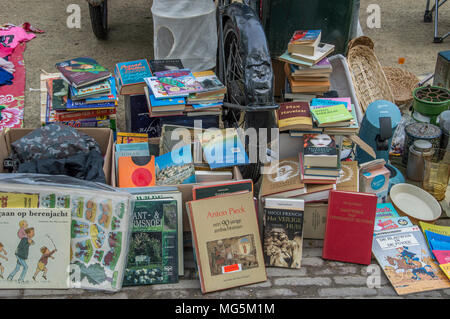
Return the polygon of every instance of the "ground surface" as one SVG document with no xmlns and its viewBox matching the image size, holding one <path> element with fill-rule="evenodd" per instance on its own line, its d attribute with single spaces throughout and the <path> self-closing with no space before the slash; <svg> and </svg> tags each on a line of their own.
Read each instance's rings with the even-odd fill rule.
<svg viewBox="0 0 450 319">
<path fill-rule="evenodd" d="M 39 75 L 41 71 L 55 72 L 54 63 L 73 57 L 86 55 L 95 57 L 100 63 L 112 70 L 116 62 L 153 57 L 153 24 L 150 10 L 151 0 L 138 0 L 128 1 L 110 0 L 109 16 L 110 34 L 108 41 L 98 41 L 91 32 L 87 5 L 85 0 L 19 0 L 9 1 L 3 0 L 1 4 L 0 23 L 20 24 L 27 21 L 46 32 L 28 43 L 25 55 L 25 62 L 27 70 L 25 118 L 24 123 L 25 127 L 39 127 L 39 92 L 32 90 L 39 88 Z M 450 289 L 434 291 L 399 297 L 383 274 L 380 276 L 379 287 L 369 288 L 370 278 L 366 266 L 325 261 L 321 257 L 321 241 L 305 240 L 302 268 L 298 270 L 289 270 L 268 268 L 268 282 L 214 293 L 203 296 L 200 291 L 199 281 L 195 274 L 192 252 L 186 251 L 186 275 L 178 284 L 147 286 L 139 288 L 126 288 L 115 294 L 108 294 L 73 290 L 69 291 L 47 290 L 0 290 L 0 297 L 49 298 L 313 298 L 450 298 Z M 433 44 L 433 25 L 423 23 L 423 15 L 426 1 L 408 0 L 395 1 L 389 0 L 361 0 L 360 18 L 363 32 L 374 40 L 376 55 L 383 66 L 398 66 L 398 58 L 405 58 L 405 63 L 400 66 L 419 76 L 434 72 L 434 67 L 438 51 L 450 50 L 450 37 L 443 44 Z M 81 9 L 81 29 L 71 29 L 67 27 L 66 20 L 69 15 L 66 10 L 69 4 L 79 4 Z M 366 10 L 370 4 L 379 4 L 381 11 L 381 29 L 369 29 L 366 22 L 368 15 Z M 441 34 L 450 31 L 450 5 L 445 4 L 442 8 L 439 25 Z M 119 103 L 118 121 L 120 130 L 124 130 L 123 99 Z M 438 222 L 448 224 L 449 219 Z M 378 264 L 373 260 L 373 266 Z"/>
</svg>

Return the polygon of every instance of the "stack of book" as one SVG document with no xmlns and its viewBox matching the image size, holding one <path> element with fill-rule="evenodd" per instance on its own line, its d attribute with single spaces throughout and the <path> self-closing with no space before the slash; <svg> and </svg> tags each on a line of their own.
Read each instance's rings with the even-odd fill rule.
<svg viewBox="0 0 450 319">
<path fill-rule="evenodd" d="M 302 180 L 304 183 L 317 184 L 336 184 L 338 178 L 340 173 L 341 165 L 339 153 L 339 149 L 336 144 L 335 136 L 320 133 L 318 134 L 305 134 L 303 137 L 303 153 L 299 155 L 301 164 L 300 167 L 302 171 Z"/>
<path fill-rule="evenodd" d="M 152 76 L 144 78 L 147 85 L 144 88 L 148 106 L 150 117 L 175 116 L 196 116 L 209 115 L 220 116 L 226 87 L 222 84 L 213 71 L 206 71 L 193 73 L 188 69 L 183 67 L 181 60 L 175 59 L 173 60 L 151 60 L 150 65 Z"/>
<path fill-rule="evenodd" d="M 306 99 L 310 96 L 316 97 L 330 90 L 330 83 L 329 78 L 332 71 L 332 67 L 326 57 L 334 51 L 334 45 L 320 42 L 321 38 L 321 30 L 301 30 L 294 33 L 288 44 L 287 50 L 278 59 L 286 63 L 284 69 L 287 78 L 285 91 L 285 95 L 289 96 L 294 99 L 302 98 Z"/>
<path fill-rule="evenodd" d="M 52 123 L 60 123 L 74 127 L 107 127 L 116 130 L 116 110 L 118 99 L 114 77 L 112 77 L 110 72 L 90 57 L 81 57 L 55 64 L 58 71 L 54 76 L 46 78 L 45 87 L 47 91 L 47 99 L 45 109 L 41 108 L 41 124 L 46 125 Z"/>
</svg>

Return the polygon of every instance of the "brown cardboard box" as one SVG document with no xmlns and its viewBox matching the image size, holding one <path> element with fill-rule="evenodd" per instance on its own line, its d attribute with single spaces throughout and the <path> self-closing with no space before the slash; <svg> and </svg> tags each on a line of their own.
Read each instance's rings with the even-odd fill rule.
<svg viewBox="0 0 450 319">
<path fill-rule="evenodd" d="M 104 169 L 107 184 L 112 185 L 112 177 L 111 173 L 112 169 L 112 152 L 114 140 L 113 131 L 108 128 L 79 128 L 78 130 L 94 138 L 99 144 L 104 160 L 103 171 Z M 11 152 L 11 143 L 19 139 L 33 131 L 35 129 L 25 128 L 12 128 L 6 131 L 2 131 L 0 134 L 0 173 L 3 173 L 3 160 L 8 157 Z"/>
</svg>

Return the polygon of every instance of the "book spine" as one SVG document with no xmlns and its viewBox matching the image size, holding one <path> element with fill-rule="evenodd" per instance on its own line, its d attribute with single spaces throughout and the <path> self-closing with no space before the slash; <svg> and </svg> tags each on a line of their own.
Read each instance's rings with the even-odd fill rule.
<svg viewBox="0 0 450 319">
<path fill-rule="evenodd" d="M 103 116 L 108 116 L 113 114 L 117 114 L 115 109 L 102 109 L 100 110 L 94 110 L 75 112 L 56 112 L 55 118 L 59 121 L 73 121 Z"/>
</svg>

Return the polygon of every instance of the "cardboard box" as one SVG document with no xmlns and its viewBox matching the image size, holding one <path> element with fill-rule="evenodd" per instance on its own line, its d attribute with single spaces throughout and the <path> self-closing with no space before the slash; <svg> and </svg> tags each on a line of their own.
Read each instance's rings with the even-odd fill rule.
<svg viewBox="0 0 450 319">
<path fill-rule="evenodd" d="M 386 202 L 387 192 L 388 192 L 389 184 L 390 171 L 384 166 L 383 167 L 377 168 L 360 174 L 360 192 L 371 193 L 378 195 L 378 203 L 382 203 Z"/>
<path fill-rule="evenodd" d="M 104 163 L 103 168 L 105 175 L 107 184 L 113 186 L 111 173 L 112 169 L 112 152 L 114 140 L 113 131 L 109 128 L 78 128 L 78 130 L 94 138 L 99 144 L 102 154 L 104 157 Z M 23 128 L 12 128 L 8 130 L 0 132 L 0 173 L 4 173 L 3 160 L 8 157 L 11 152 L 11 143 L 32 132 L 35 129 Z"/>
<path fill-rule="evenodd" d="M 304 211 L 303 236 L 306 239 L 324 239 L 328 206 L 328 203 L 306 203 Z"/>
</svg>

